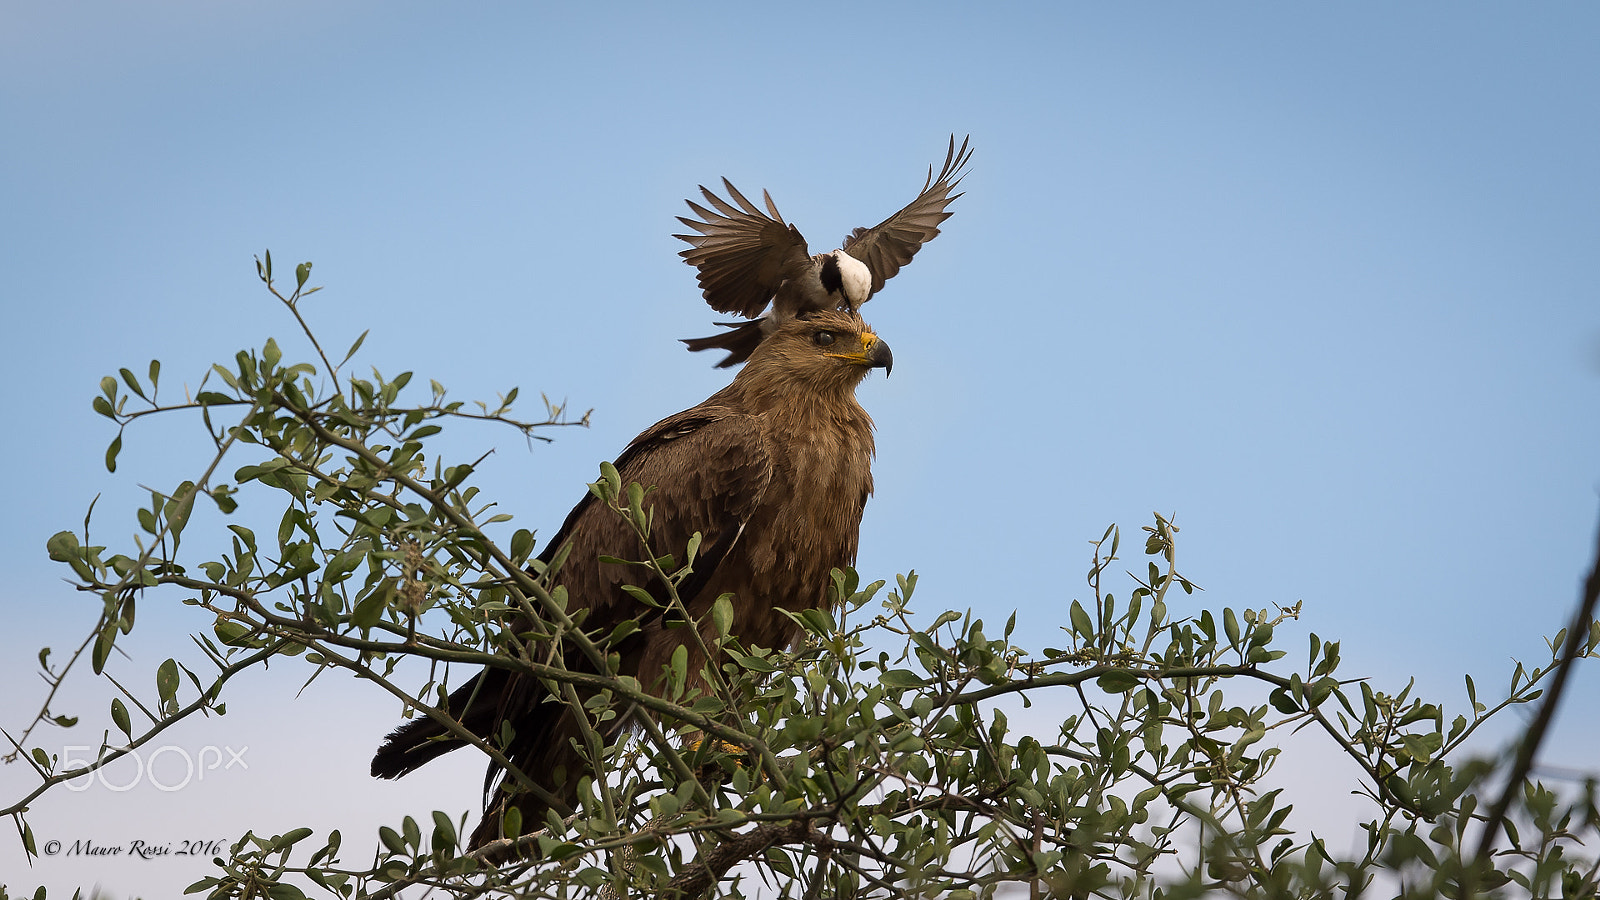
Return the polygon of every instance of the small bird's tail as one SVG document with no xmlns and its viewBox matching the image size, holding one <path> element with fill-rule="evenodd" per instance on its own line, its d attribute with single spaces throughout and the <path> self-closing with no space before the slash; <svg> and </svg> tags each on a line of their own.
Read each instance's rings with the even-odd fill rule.
<svg viewBox="0 0 1600 900">
<path fill-rule="evenodd" d="M 682 339 L 690 351 L 717 349 L 729 351 L 727 356 L 716 364 L 716 368 L 726 368 L 745 362 L 764 338 L 763 318 L 744 322 L 715 323 L 732 331 L 695 339 Z"/>
</svg>

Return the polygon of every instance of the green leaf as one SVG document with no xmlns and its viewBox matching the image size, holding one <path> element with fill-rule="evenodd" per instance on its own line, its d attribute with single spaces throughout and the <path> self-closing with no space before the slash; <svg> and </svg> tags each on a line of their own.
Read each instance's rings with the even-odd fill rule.
<svg viewBox="0 0 1600 900">
<path fill-rule="evenodd" d="M 606 640 L 606 644 L 613 645 L 640 630 L 638 619 L 627 619 L 618 624 L 612 631 Z"/>
<path fill-rule="evenodd" d="M 142 399 L 148 400 L 135 374 L 129 369 L 124 367 L 118 370 L 123 380 L 132 391 Z"/>
<path fill-rule="evenodd" d="M 503 817 L 503 829 L 505 835 L 514 837 L 522 835 L 522 816 L 518 807 L 512 806 L 507 809 Z"/>
<path fill-rule="evenodd" d="M 1094 626 L 1091 618 L 1079 601 L 1073 600 L 1070 609 L 1070 615 L 1073 631 L 1085 640 L 1093 640 L 1095 633 Z"/>
<path fill-rule="evenodd" d="M 115 437 L 106 450 L 105 459 L 105 464 L 108 472 L 116 472 L 116 461 L 122 447 L 122 435 L 120 431 L 116 437 Z"/>
<path fill-rule="evenodd" d="M 1253 647 L 1248 651 L 1247 658 L 1247 662 L 1252 665 L 1264 664 L 1285 656 L 1287 651 L 1272 651 L 1268 650 L 1263 647 Z"/>
<path fill-rule="evenodd" d="M 725 637 L 730 636 L 734 615 L 731 599 L 734 596 L 730 593 L 725 593 L 718 597 L 711 610 L 712 619 L 718 633 Z"/>
<path fill-rule="evenodd" d="M 778 671 L 777 667 L 765 659 L 757 656 L 737 653 L 732 653 L 733 658 L 742 668 L 759 673 L 770 673 Z"/>
<path fill-rule="evenodd" d="M 432 814 L 435 827 L 432 844 L 436 851 L 451 851 L 457 846 L 457 836 L 454 824 L 448 815 L 441 811 L 434 810 Z"/>
<path fill-rule="evenodd" d="M 251 642 L 246 639 L 251 632 L 251 627 L 237 621 L 219 618 L 214 624 L 213 629 L 219 640 L 227 646 L 249 646 Z"/>
<path fill-rule="evenodd" d="M 600 463 L 601 481 L 606 492 L 602 499 L 612 500 L 621 495 L 622 490 L 620 476 L 614 465 L 609 461 Z"/>
<path fill-rule="evenodd" d="M 373 591 L 357 604 L 351 615 L 351 624 L 355 627 L 361 629 L 371 629 L 381 618 L 385 608 L 385 595 L 388 591 L 379 589 Z"/>
<path fill-rule="evenodd" d="M 169 658 L 158 667 L 156 682 L 159 696 L 164 705 L 175 702 L 176 693 L 179 683 L 178 667 L 174 659 Z"/>
<path fill-rule="evenodd" d="M 54 561 L 63 562 L 79 559 L 79 551 L 80 545 L 75 534 L 69 531 L 61 531 L 52 536 L 47 542 L 47 550 L 49 558 Z"/>
<path fill-rule="evenodd" d="M 399 833 L 388 826 L 380 826 L 380 841 L 389 852 L 396 855 L 402 855 L 406 853 L 406 846 Z"/>
<path fill-rule="evenodd" d="M 193 481 L 184 481 L 176 489 L 171 499 L 167 501 L 163 508 L 163 514 L 166 519 L 171 533 L 175 536 L 180 535 L 193 510 L 192 493 L 195 487 Z"/>
<path fill-rule="evenodd" d="M 1141 684 L 1141 679 L 1132 672 L 1122 669 L 1115 669 L 1102 674 L 1097 680 L 1097 686 L 1103 691 L 1110 694 L 1123 693 Z"/>
<path fill-rule="evenodd" d="M 652 608 L 662 608 L 662 603 L 655 598 L 646 590 L 636 585 L 625 584 L 621 586 L 623 591 L 640 603 Z"/>
<path fill-rule="evenodd" d="M 903 669 L 894 669 L 883 673 L 879 678 L 879 682 L 886 687 L 898 689 L 913 689 L 925 686 L 928 682 L 911 670 Z"/>
<path fill-rule="evenodd" d="M 801 617 L 808 630 L 822 637 L 830 637 L 839 630 L 832 616 L 826 609 L 806 609 L 801 612 Z"/>
<path fill-rule="evenodd" d="M 303 287 L 309 278 L 313 263 L 309 261 L 297 265 L 296 272 L 297 288 Z"/>
<path fill-rule="evenodd" d="M 231 524 L 227 526 L 239 539 L 249 552 L 253 553 L 257 550 L 256 538 L 252 530 L 241 525 Z"/>
<path fill-rule="evenodd" d="M 296 843 L 310 836 L 313 832 L 311 828 L 302 827 L 290 831 L 276 838 L 270 845 L 269 852 L 273 852 L 291 847 Z"/>
<path fill-rule="evenodd" d="M 514 561 L 519 562 L 525 560 L 531 554 L 534 544 L 534 538 L 532 532 L 527 529 L 519 529 L 513 534 L 510 544 L 511 555 Z"/>
<path fill-rule="evenodd" d="M 96 639 L 95 645 L 92 651 L 91 660 L 93 671 L 97 675 L 103 672 L 106 661 L 113 646 L 118 629 L 115 623 L 108 623 L 100 632 Z"/>
<path fill-rule="evenodd" d="M 323 576 L 323 582 L 330 584 L 339 584 L 365 560 L 370 547 L 365 541 L 361 541 L 349 548 L 335 555 L 325 566 Z"/>
<path fill-rule="evenodd" d="M 1279 688 L 1269 693 L 1269 701 L 1277 710 L 1286 714 L 1293 714 L 1299 712 L 1300 708 L 1289 691 Z"/>
<path fill-rule="evenodd" d="M 682 685 L 687 675 L 687 645 L 679 644 L 673 651 L 670 660 L 669 666 L 674 683 Z"/>
<path fill-rule="evenodd" d="M 627 485 L 626 492 L 629 515 L 635 525 L 642 528 L 646 526 L 648 521 L 641 507 L 645 492 L 643 486 L 635 482 Z"/>
<path fill-rule="evenodd" d="M 340 368 L 351 359 L 360 348 L 368 334 L 368 331 L 363 331 L 353 343 L 343 358 L 335 368 Z"/>
<path fill-rule="evenodd" d="M 116 727 L 131 739 L 132 738 L 130 717 L 125 706 L 120 699 L 114 698 L 111 704 L 111 716 Z"/>
</svg>

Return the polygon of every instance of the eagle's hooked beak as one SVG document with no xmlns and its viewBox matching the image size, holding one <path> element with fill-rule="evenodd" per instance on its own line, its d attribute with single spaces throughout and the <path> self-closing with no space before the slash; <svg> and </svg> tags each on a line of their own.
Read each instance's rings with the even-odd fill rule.
<svg viewBox="0 0 1600 900">
<path fill-rule="evenodd" d="M 833 353 L 825 355 L 866 366 L 870 368 L 881 367 L 885 369 L 886 377 L 892 372 L 893 356 L 888 344 L 869 331 L 862 331 L 861 336 L 861 349 L 859 353 Z"/>
</svg>

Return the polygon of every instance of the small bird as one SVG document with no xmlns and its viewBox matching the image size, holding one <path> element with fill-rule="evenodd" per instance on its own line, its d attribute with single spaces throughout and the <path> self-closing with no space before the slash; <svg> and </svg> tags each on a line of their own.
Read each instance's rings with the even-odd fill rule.
<svg viewBox="0 0 1600 900">
<path fill-rule="evenodd" d="M 699 219 L 678 218 L 697 233 L 673 235 L 692 246 L 679 254 L 699 271 L 698 281 L 707 302 L 716 311 L 741 315 L 754 321 L 718 323 L 732 332 L 682 341 L 693 351 L 720 349 L 729 353 L 716 367 L 725 368 L 745 362 L 758 344 L 788 320 L 812 312 L 833 308 L 855 313 L 929 241 L 940 233 L 938 226 L 953 214 L 945 210 L 960 194 L 952 194 L 971 156 L 968 137 L 957 149 L 952 134 L 945 162 L 936 179 L 931 166 L 924 187 L 915 200 L 875 227 L 857 227 L 836 250 L 810 256 L 805 239 L 794 225 L 785 222 L 767 191 L 763 191 L 766 211 L 759 209 L 724 178 L 723 184 L 732 203 L 703 186 L 699 188 L 712 209 L 686 200 Z"/>
</svg>

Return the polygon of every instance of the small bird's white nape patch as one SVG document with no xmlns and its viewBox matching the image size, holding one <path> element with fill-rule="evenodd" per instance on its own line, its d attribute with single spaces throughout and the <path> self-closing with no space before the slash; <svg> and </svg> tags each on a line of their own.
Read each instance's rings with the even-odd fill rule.
<svg viewBox="0 0 1600 900">
<path fill-rule="evenodd" d="M 870 296 L 872 288 L 872 275 L 870 269 L 861 261 L 843 250 L 836 250 L 832 253 L 839 267 L 842 282 L 841 291 L 851 311 L 856 311 Z"/>
</svg>

